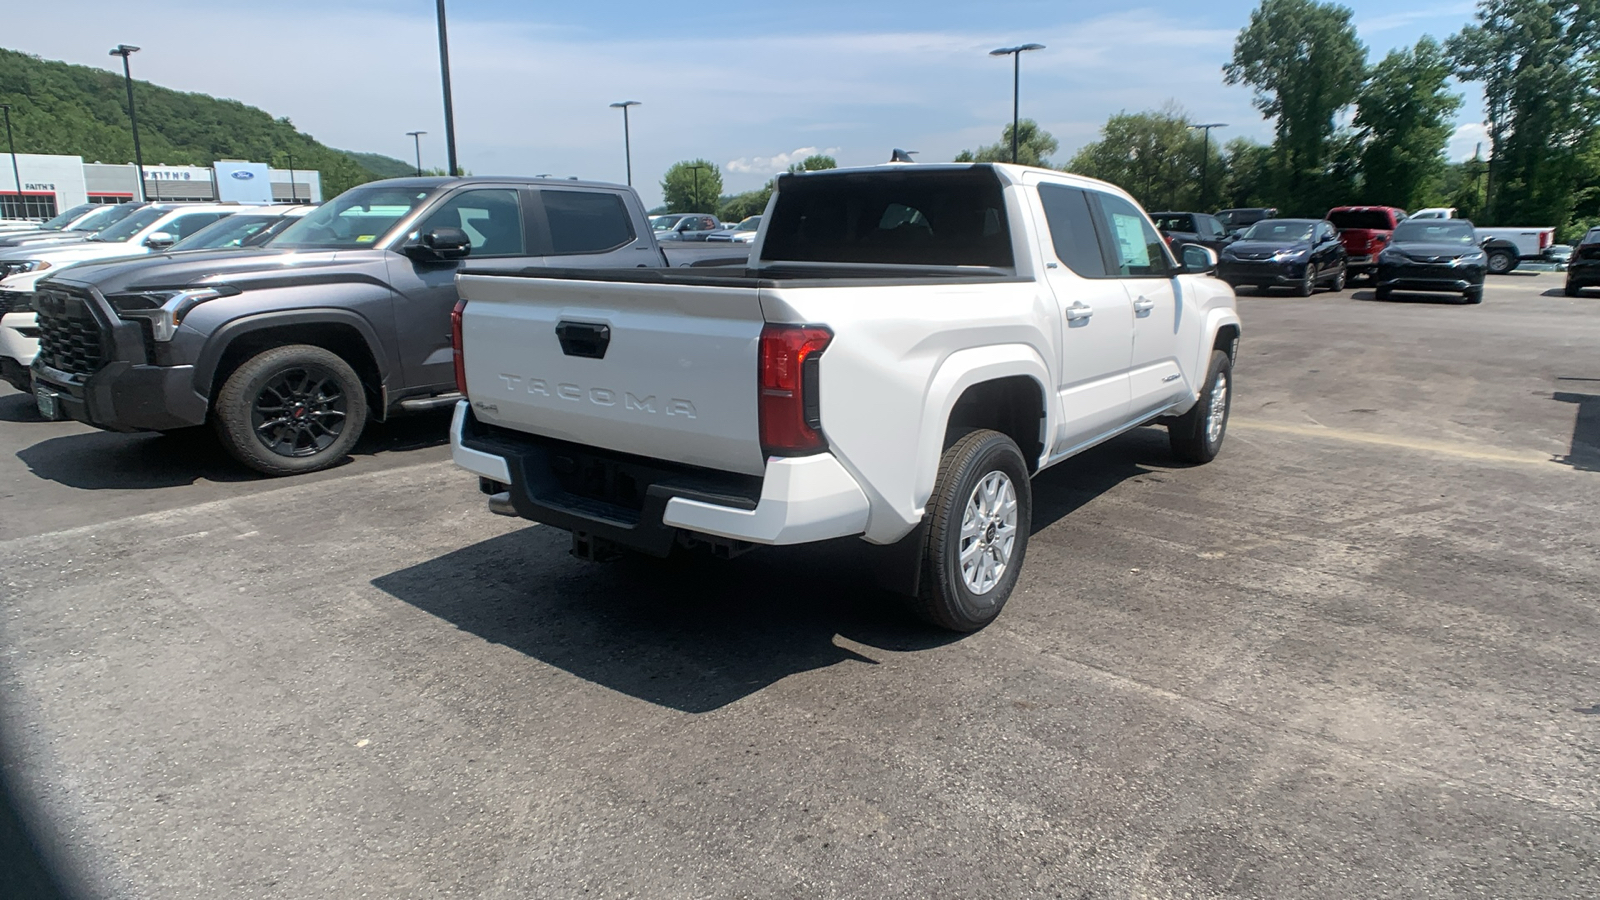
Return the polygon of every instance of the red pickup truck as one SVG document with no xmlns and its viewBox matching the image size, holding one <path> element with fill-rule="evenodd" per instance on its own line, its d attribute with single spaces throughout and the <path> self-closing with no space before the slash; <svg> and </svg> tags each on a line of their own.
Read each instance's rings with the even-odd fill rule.
<svg viewBox="0 0 1600 900">
<path fill-rule="evenodd" d="M 1387 244 L 1396 225 L 1407 217 L 1406 210 L 1385 206 L 1348 206 L 1332 208 L 1326 216 L 1339 231 L 1341 240 L 1347 253 L 1347 273 L 1352 278 L 1363 276 L 1370 278 L 1377 266 L 1377 257 Z"/>
</svg>

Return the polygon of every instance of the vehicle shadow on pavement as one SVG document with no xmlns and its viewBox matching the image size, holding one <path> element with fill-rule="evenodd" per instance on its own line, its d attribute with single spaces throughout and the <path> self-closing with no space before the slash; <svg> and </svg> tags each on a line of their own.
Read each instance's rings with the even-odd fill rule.
<svg viewBox="0 0 1600 900">
<path fill-rule="evenodd" d="M 1600 471 L 1600 395 L 1563 392 L 1555 392 L 1552 398 L 1558 402 L 1577 404 L 1577 409 L 1568 456 L 1556 460 L 1580 471 Z"/>
<path fill-rule="evenodd" d="M 18 393 L 0 397 L 0 422 L 29 423 L 41 423 L 45 420 L 38 413 L 34 398 L 30 395 Z"/>
<path fill-rule="evenodd" d="M 1430 293 L 1397 291 L 1384 300 L 1379 301 L 1374 290 L 1360 290 L 1350 294 L 1351 299 L 1363 301 L 1391 303 L 1423 303 L 1439 305 L 1465 305 L 1460 293 Z"/>
<path fill-rule="evenodd" d="M 803 546 L 763 548 L 730 561 L 692 555 L 665 561 L 631 557 L 607 564 L 583 563 L 568 556 L 569 536 L 563 531 L 534 526 L 484 541 L 372 580 L 373 586 L 461 629 L 609 689 L 667 708 L 693 713 L 715 711 L 795 674 L 848 662 L 874 664 L 873 654 L 842 645 L 839 640 L 887 652 L 922 652 L 957 641 L 962 636 L 925 627 L 912 617 L 907 602 L 875 585 L 875 549 L 854 538 Z M 1172 464 L 1164 431 L 1142 428 L 1047 472 L 1034 483 L 1034 532 L 1042 530 L 1127 478 L 1151 473 L 1144 463 Z"/>
<path fill-rule="evenodd" d="M 202 480 L 217 482 L 239 482 L 265 479 L 233 459 L 206 426 L 165 434 L 125 434 L 97 431 L 50 438 L 20 450 L 15 454 L 38 477 L 83 490 L 121 489 L 128 490 L 160 489 L 186 485 Z M 355 457 L 422 449 L 441 445 L 448 440 L 449 415 L 432 412 L 370 424 L 352 452 Z"/>
</svg>

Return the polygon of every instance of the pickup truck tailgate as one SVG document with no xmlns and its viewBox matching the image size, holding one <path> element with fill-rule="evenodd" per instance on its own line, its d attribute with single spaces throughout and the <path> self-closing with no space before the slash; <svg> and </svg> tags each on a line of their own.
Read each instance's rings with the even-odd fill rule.
<svg viewBox="0 0 1600 900">
<path fill-rule="evenodd" d="M 590 281 L 522 275 L 461 274 L 457 290 L 466 303 L 462 316 L 462 341 L 467 387 L 474 415 L 479 421 L 553 438 L 655 459 L 753 475 L 765 472 L 758 420 L 758 350 L 763 323 L 758 286 Z"/>
</svg>

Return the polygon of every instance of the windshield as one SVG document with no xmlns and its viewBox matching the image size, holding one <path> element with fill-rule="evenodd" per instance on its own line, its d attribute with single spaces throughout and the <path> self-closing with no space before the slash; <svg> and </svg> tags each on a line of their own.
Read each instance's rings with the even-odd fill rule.
<svg viewBox="0 0 1600 900">
<path fill-rule="evenodd" d="M 1329 213 L 1329 220 L 1339 229 L 1358 229 L 1391 230 L 1395 224 L 1388 212 L 1377 210 L 1336 210 Z"/>
<path fill-rule="evenodd" d="M 1404 223 L 1395 228 L 1392 243 L 1458 244 L 1470 247 L 1476 245 L 1475 231 L 1472 224 L 1458 220 L 1442 220 L 1416 221 Z"/>
<path fill-rule="evenodd" d="M 99 204 L 81 204 L 65 211 L 38 226 L 39 230 L 57 231 L 62 230 L 75 219 L 96 208 Z"/>
<path fill-rule="evenodd" d="M 1197 231 L 1194 225 L 1192 216 L 1185 214 L 1156 214 L 1152 219 L 1157 228 L 1163 231 L 1172 231 L 1192 233 Z"/>
<path fill-rule="evenodd" d="M 750 232 L 759 230 L 761 220 L 761 216 L 752 216 L 744 219 L 737 224 L 733 230 L 737 232 Z"/>
<path fill-rule="evenodd" d="M 121 221 L 143 207 L 137 204 L 123 204 L 102 206 L 101 210 L 87 216 L 81 221 L 66 230 L 70 232 L 87 232 L 95 234 Z"/>
<path fill-rule="evenodd" d="M 267 244 L 278 249 L 321 249 L 364 248 L 376 245 L 397 223 L 426 202 L 432 192 L 415 188 L 383 187 L 366 187 L 349 190 L 296 221 Z"/>
<path fill-rule="evenodd" d="M 655 218 L 651 223 L 654 231 L 662 231 L 669 230 L 685 217 L 678 215 L 664 215 Z"/>
<path fill-rule="evenodd" d="M 170 210 L 146 207 L 136 211 L 92 236 L 89 240 L 105 242 L 126 242 L 150 225 L 168 214 Z"/>
<path fill-rule="evenodd" d="M 236 214 L 206 226 L 171 247 L 171 251 L 222 249 L 249 246 L 248 241 L 281 219 L 276 215 L 248 215 Z"/>
<path fill-rule="evenodd" d="M 1244 240 L 1282 243 L 1310 241 L 1313 224 L 1305 221 L 1283 220 L 1262 220 L 1249 228 L 1243 236 Z"/>
</svg>

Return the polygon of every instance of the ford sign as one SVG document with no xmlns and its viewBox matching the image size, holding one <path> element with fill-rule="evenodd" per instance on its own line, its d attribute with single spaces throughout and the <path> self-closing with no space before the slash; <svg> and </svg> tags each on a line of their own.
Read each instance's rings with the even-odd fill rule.
<svg viewBox="0 0 1600 900">
<path fill-rule="evenodd" d="M 244 170 L 239 170 L 231 173 L 231 177 L 242 180 L 246 180 L 253 179 L 255 173 Z"/>
</svg>

